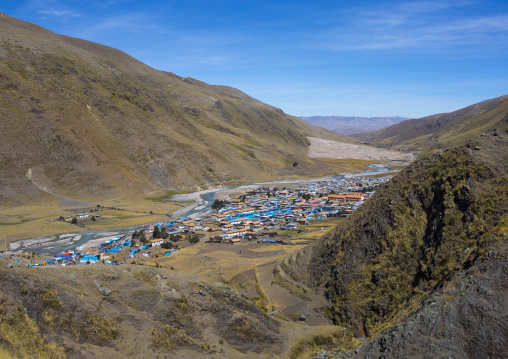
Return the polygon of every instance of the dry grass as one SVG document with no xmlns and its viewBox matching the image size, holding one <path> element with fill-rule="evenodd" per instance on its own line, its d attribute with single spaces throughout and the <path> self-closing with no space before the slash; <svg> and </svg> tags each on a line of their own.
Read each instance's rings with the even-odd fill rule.
<svg viewBox="0 0 508 359">
<path fill-rule="evenodd" d="M 323 158 L 322 160 L 328 163 L 331 163 L 339 165 L 346 167 L 355 169 L 359 170 L 363 170 L 370 169 L 367 165 L 376 164 L 385 164 L 390 162 L 379 160 L 369 160 L 353 159 L 349 159 Z"/>
<path fill-rule="evenodd" d="M 313 240 L 318 239 L 325 235 L 332 229 L 336 227 L 343 219 L 339 218 L 335 219 L 329 219 L 318 221 L 313 221 L 308 225 L 298 227 L 302 232 L 294 236 L 294 240 Z"/>
<path fill-rule="evenodd" d="M 90 210 L 93 206 L 70 208 L 58 206 L 59 199 L 46 204 L 30 206 L 6 207 L 0 208 L 0 249 L 3 250 L 4 238 L 10 243 L 18 240 L 63 233 L 81 233 L 89 230 L 79 226 L 72 225 L 68 222 L 58 220 L 60 216 L 65 218 L 74 216 L 77 212 Z M 110 230 L 133 227 L 148 223 L 164 221 L 168 218 L 165 214 L 180 208 L 187 203 L 161 203 L 149 201 L 138 196 L 127 198 L 100 201 L 101 207 L 114 207 L 120 210 L 102 210 L 96 213 L 101 215 L 102 219 L 95 222 L 84 222 L 83 226 L 95 231 Z"/>
</svg>

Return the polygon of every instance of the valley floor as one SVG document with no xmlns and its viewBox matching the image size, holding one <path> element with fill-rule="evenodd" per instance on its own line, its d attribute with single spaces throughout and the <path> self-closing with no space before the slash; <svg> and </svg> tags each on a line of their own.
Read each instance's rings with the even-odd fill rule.
<svg viewBox="0 0 508 359">
<path fill-rule="evenodd" d="M 415 156 L 411 153 L 388 150 L 365 145 L 340 142 L 328 140 L 312 137 L 308 137 L 311 143 L 309 150 L 309 157 L 314 158 L 327 159 L 345 159 L 368 160 L 396 160 L 411 161 L 415 159 Z"/>
</svg>

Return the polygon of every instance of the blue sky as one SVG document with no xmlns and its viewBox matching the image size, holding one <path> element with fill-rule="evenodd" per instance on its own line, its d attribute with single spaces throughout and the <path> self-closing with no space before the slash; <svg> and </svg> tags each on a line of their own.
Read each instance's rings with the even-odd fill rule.
<svg viewBox="0 0 508 359">
<path fill-rule="evenodd" d="M 508 94 L 508 1 L 443 0 L 431 1 L 366 1 L 187 0 L 183 1 L 85 0 L 3 0 L 0 10 L 12 16 L 38 24 L 57 33 L 81 38 L 118 48 L 155 68 L 198 79 L 208 83 L 235 87 L 256 98 L 297 116 L 327 115 L 350 116 L 403 116 L 413 118 L 456 110 L 480 101 Z"/>
</svg>

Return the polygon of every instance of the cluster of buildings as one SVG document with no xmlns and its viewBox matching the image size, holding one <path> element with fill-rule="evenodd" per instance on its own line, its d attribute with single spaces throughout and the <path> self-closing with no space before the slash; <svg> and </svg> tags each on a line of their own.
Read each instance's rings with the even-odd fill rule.
<svg viewBox="0 0 508 359">
<path fill-rule="evenodd" d="M 294 188 L 260 188 L 251 191 L 235 200 L 225 201 L 220 209 L 206 215 L 192 219 L 183 219 L 154 225 L 160 229 L 164 228 L 165 239 L 171 235 L 204 233 L 209 235 L 211 241 L 230 242 L 239 242 L 243 239 L 255 239 L 266 242 L 274 243 L 273 235 L 287 231 L 297 231 L 300 226 L 305 226 L 309 220 L 320 220 L 330 217 L 345 217 L 370 198 L 379 186 L 388 181 L 389 177 L 380 178 L 356 178 L 313 182 Z M 85 253 L 68 252 L 59 254 L 52 259 L 44 261 L 41 265 L 56 264 L 92 264 L 98 262 L 105 264 L 114 264 L 110 257 L 115 253 L 121 252 L 123 248 L 130 247 L 129 257 L 140 255 L 149 256 L 147 251 L 164 243 L 164 239 L 150 237 L 155 227 L 144 228 L 144 234 L 152 240 L 138 246 L 132 246 L 130 236 L 125 234 L 106 241 L 91 252 Z M 164 254 L 170 255 L 177 250 L 173 249 Z"/>
<path fill-rule="evenodd" d="M 222 241 L 238 242 L 242 239 L 254 239 L 265 236 L 268 231 L 280 230 L 285 231 L 297 230 L 299 226 L 306 225 L 310 219 L 320 220 L 330 217 L 345 217 L 357 208 L 371 196 L 379 186 L 388 180 L 388 178 L 354 178 L 346 180 L 336 180 L 313 182 L 294 189 L 282 188 L 260 188 L 227 203 L 216 212 L 198 218 L 175 221 L 166 224 L 166 230 L 171 233 L 204 231 L 209 232 L 218 232 L 214 237 L 220 237 Z"/>
</svg>

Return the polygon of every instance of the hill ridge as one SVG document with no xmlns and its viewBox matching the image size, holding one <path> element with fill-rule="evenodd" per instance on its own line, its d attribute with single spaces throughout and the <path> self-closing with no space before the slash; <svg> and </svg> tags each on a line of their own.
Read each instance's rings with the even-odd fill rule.
<svg viewBox="0 0 508 359">
<path fill-rule="evenodd" d="M 465 144 L 471 138 L 498 127 L 503 128 L 508 114 L 508 94 L 496 98 L 483 101 L 452 112 L 433 115 L 417 119 L 407 120 L 373 133 L 355 135 L 354 137 L 367 141 L 371 144 L 405 149 L 435 149 L 441 147 L 452 147 Z"/>
<path fill-rule="evenodd" d="M 0 174 L 6 183 L 0 190 L 0 198 L 4 204 L 26 203 L 49 198 L 23 178 L 30 167 L 39 184 L 63 196 L 84 200 L 123 195 L 127 192 L 143 195 L 158 190 L 190 190 L 280 179 L 293 176 L 325 175 L 341 169 L 334 164 L 308 158 L 309 136 L 345 141 L 355 141 L 321 128 L 315 127 L 272 106 L 263 103 L 234 88 L 207 84 L 202 81 L 151 68 L 120 50 L 80 39 L 61 35 L 3 14 L 0 18 L 0 80 L 2 99 L 0 114 L 4 120 L 0 137 Z M 300 165 L 295 169 L 291 166 L 295 161 Z"/>
</svg>

